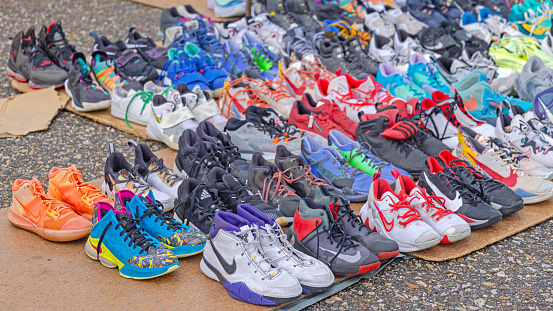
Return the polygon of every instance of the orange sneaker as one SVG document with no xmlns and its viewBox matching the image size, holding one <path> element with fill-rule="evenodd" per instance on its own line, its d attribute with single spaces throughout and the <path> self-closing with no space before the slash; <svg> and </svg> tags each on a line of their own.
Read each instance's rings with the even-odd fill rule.
<svg viewBox="0 0 553 311">
<path fill-rule="evenodd" d="M 95 187 L 83 181 L 81 177 L 81 174 L 76 167 L 73 165 L 67 168 L 59 168 L 55 167 L 51 169 L 48 176 L 49 178 L 49 195 L 72 206 L 75 210 L 78 213 L 90 221 L 94 210 L 94 204 L 103 201 L 113 204 L 113 201 Z"/>
<path fill-rule="evenodd" d="M 45 193 L 39 181 L 36 178 L 30 181 L 18 179 L 14 183 L 12 187 L 12 205 L 8 217 L 9 221 L 17 227 L 33 232 L 38 235 L 47 240 L 58 242 L 65 242 L 79 239 L 88 236 L 92 227 L 91 222 L 75 212 L 70 205 L 53 198 Z"/>
</svg>

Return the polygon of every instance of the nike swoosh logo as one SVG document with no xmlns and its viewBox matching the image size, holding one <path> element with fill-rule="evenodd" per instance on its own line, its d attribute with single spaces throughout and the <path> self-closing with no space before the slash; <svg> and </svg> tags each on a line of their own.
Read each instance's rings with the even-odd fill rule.
<svg viewBox="0 0 553 311">
<path fill-rule="evenodd" d="M 14 197 L 16 200 L 26 212 L 29 216 L 32 222 L 36 224 L 38 224 L 39 223 L 41 219 L 41 214 L 39 210 L 38 215 L 38 216 L 33 215 L 30 211 L 30 210 L 25 207 L 17 198 L 17 197 L 14 196 Z"/>
<path fill-rule="evenodd" d="M 234 258 L 233 256 L 233 260 L 232 264 L 228 264 L 226 260 L 224 259 L 216 248 L 211 239 L 209 241 L 216 256 L 226 272 L 229 274 L 233 274 L 236 270 L 236 263 Z"/>
<path fill-rule="evenodd" d="M 338 258 L 339 258 L 350 263 L 355 263 L 361 259 L 361 255 L 359 251 L 357 251 L 355 255 L 338 254 L 337 257 Z M 335 255 L 337 254 L 336 252 L 320 247 L 323 250 Z"/>
<path fill-rule="evenodd" d="M 442 49 L 444 47 L 442 42 L 439 42 L 439 43 L 433 46 L 429 45 L 424 46 L 428 49 Z"/>
<path fill-rule="evenodd" d="M 471 92 L 471 97 L 472 97 L 470 101 L 467 101 L 463 100 L 463 103 L 466 109 L 470 111 L 471 111 L 475 110 L 477 106 L 477 102 L 473 94 Z"/>
<path fill-rule="evenodd" d="M 444 198 L 445 202 L 444 206 L 449 210 L 453 212 L 455 212 L 462 206 L 463 202 L 462 198 L 461 198 L 459 193 L 456 190 L 456 196 L 454 200 L 450 199 L 440 191 L 438 187 L 432 183 L 424 171 L 424 176 L 427 183 L 432 190 L 432 191 L 436 196 Z"/>
<path fill-rule="evenodd" d="M 501 175 L 490 168 L 479 161 L 472 155 L 470 153 L 466 153 L 469 158 L 470 158 L 472 162 L 479 166 L 491 177 L 498 180 L 499 181 L 510 187 L 514 187 L 516 185 L 517 181 L 517 177 L 512 168 L 510 168 L 510 174 L 507 178 Z"/>
<path fill-rule="evenodd" d="M 394 220 L 393 218 L 391 222 L 387 222 L 386 218 L 384 216 L 380 210 L 379 214 L 383 224 L 386 231 L 386 232 L 390 232 L 393 229 L 394 225 Z"/>
</svg>

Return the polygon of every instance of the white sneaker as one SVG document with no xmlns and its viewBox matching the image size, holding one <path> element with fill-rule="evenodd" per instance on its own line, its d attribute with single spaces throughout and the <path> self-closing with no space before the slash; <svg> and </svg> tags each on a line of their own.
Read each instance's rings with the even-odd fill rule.
<svg viewBox="0 0 553 311">
<path fill-rule="evenodd" d="M 428 26 L 427 25 L 417 20 L 408 12 L 403 12 L 400 8 L 396 8 L 385 11 L 382 15 L 383 18 L 391 23 L 396 25 L 398 31 L 402 30 L 406 32 L 411 36 L 415 36 Z"/>
<path fill-rule="evenodd" d="M 491 14 L 490 10 L 482 6 L 478 5 L 475 9 L 477 13 L 478 17 L 478 21 L 484 25 L 491 33 L 495 38 L 499 39 L 503 34 L 507 34 L 513 37 L 525 37 L 525 35 L 511 26 L 507 20 L 500 15 L 496 14 Z M 488 11 L 484 14 L 481 14 L 485 11 Z"/>
<path fill-rule="evenodd" d="M 395 51 L 395 54 L 403 58 L 403 63 L 408 63 L 410 58 L 411 54 L 416 53 L 422 53 L 423 49 L 419 42 L 418 42 L 407 34 L 404 30 L 400 30 L 394 34 L 393 47 Z"/>
<path fill-rule="evenodd" d="M 373 175 L 373 182 L 371 186 L 367 202 L 362 207 L 360 213 L 361 218 L 368 227 L 384 236 L 397 242 L 401 252 L 413 252 L 429 248 L 440 243 L 442 236 L 431 227 L 423 221 L 418 210 L 408 204 L 408 202 L 398 196 L 384 179 L 376 178 Z"/>
<path fill-rule="evenodd" d="M 280 226 L 271 218 L 250 205 L 244 204 L 238 205 L 237 214 L 247 220 L 257 225 L 259 229 L 260 236 L 259 240 L 262 247 L 267 256 L 281 268 L 289 273 L 299 281 L 303 288 L 311 293 L 326 291 L 334 282 L 334 277 L 332 271 L 322 262 L 295 249 L 286 238 L 286 234 L 282 230 Z"/>
<path fill-rule="evenodd" d="M 264 13 L 256 16 L 252 18 L 248 21 L 248 26 L 251 31 L 255 32 L 268 47 L 271 52 L 277 55 L 281 54 L 283 43 L 283 38 L 286 33 L 285 29 L 275 24 L 270 21 L 269 14 Z"/>
<path fill-rule="evenodd" d="M 221 37 L 226 40 L 231 40 L 239 46 L 242 47 L 243 45 L 242 39 L 244 32 L 249 31 L 247 19 L 246 18 L 242 18 L 232 23 L 223 23 L 219 24 L 219 32 Z"/>
<path fill-rule="evenodd" d="M 370 40 L 369 47 L 369 55 L 376 60 L 381 63 L 391 63 L 396 56 L 395 50 L 391 47 L 389 38 L 377 35 L 373 35 Z"/>
<path fill-rule="evenodd" d="M 454 114 L 451 112 L 452 107 L 448 107 L 447 112 L 449 116 L 446 116 L 440 105 L 431 99 L 426 98 L 421 101 L 420 126 L 431 132 L 441 141 L 447 146 L 453 150 L 458 144 L 457 127 L 452 122 Z"/>
<path fill-rule="evenodd" d="M 533 129 L 541 133 L 541 138 L 547 142 L 551 145 L 553 145 L 553 125 L 545 120 L 540 120 L 534 112 L 530 110 L 524 114 L 524 118 L 525 122 L 529 124 Z"/>
<path fill-rule="evenodd" d="M 397 180 L 396 185 L 395 192 L 401 196 L 405 196 L 406 200 L 410 205 L 418 210 L 423 221 L 431 227 L 442 236 L 441 244 L 459 241 L 469 236 L 471 232 L 470 227 L 467 222 L 460 217 L 443 206 L 443 198 L 431 195 L 427 195 L 425 190 L 417 186 L 412 179 L 405 175 L 401 175 L 397 172 L 392 172 L 395 176 Z"/>
<path fill-rule="evenodd" d="M 177 105 L 175 102 L 166 100 L 162 95 L 155 95 L 153 100 L 152 109 L 152 115 L 147 125 L 146 134 L 153 139 L 161 141 L 174 150 L 178 150 L 178 140 L 182 133 L 187 129 L 196 129 L 199 123 L 194 119 L 194 115 L 188 107 L 181 107 L 177 109 Z"/>
<path fill-rule="evenodd" d="M 553 57 L 553 36 L 550 32 L 546 32 L 546 36 L 540 41 L 540 44 L 543 50 L 551 57 Z"/>
<path fill-rule="evenodd" d="M 492 34 L 484 24 L 477 21 L 473 14 L 469 12 L 465 12 L 462 17 L 460 21 L 460 26 L 472 35 L 484 40 L 488 45 L 491 41 Z"/>
<path fill-rule="evenodd" d="M 198 123 L 206 120 L 214 124 L 217 129 L 222 130 L 228 120 L 222 115 L 217 103 L 214 99 L 210 98 L 209 94 L 201 89 L 201 87 L 197 85 L 190 92 L 196 95 L 195 99 L 191 96 L 183 95 L 180 99 L 185 98 L 187 107 L 191 110 L 194 115 L 195 119 Z M 179 88 L 179 92 L 181 91 Z"/>
<path fill-rule="evenodd" d="M 141 91 L 138 92 L 134 90 L 126 91 L 121 86 L 117 86 L 113 89 L 111 100 L 112 100 L 111 113 L 114 117 L 125 120 L 129 126 L 128 122 L 131 122 L 147 126 L 152 114 L 152 100 L 154 96 L 153 92 Z"/>
<path fill-rule="evenodd" d="M 383 19 L 379 12 L 374 12 L 370 14 L 365 15 L 364 24 L 375 34 L 389 38 L 393 36 L 395 32 L 395 28 L 393 24 L 387 20 Z"/>
<path fill-rule="evenodd" d="M 299 298 L 302 293 L 302 287 L 296 278 L 281 268 L 266 255 L 259 242 L 259 229 L 240 216 L 227 212 L 220 212 L 215 215 L 211 238 L 205 247 L 200 265 L 200 269 L 206 276 L 223 284 L 230 296 L 236 299 L 249 303 L 260 305 L 275 305 L 289 302 Z"/>
<path fill-rule="evenodd" d="M 213 0 L 207 0 L 207 4 L 208 8 L 214 11 L 214 16 L 222 18 L 237 17 L 244 16 L 246 12 L 246 1 L 244 0 L 235 1 Z"/>
</svg>

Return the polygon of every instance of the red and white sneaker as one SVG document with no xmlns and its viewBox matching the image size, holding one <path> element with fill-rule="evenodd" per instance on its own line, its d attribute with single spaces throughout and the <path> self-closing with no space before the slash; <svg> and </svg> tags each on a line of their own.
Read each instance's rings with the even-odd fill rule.
<svg viewBox="0 0 553 311">
<path fill-rule="evenodd" d="M 320 109 L 312 109 L 304 104 L 302 101 L 296 101 L 292 107 L 289 117 L 288 122 L 295 125 L 300 129 L 318 134 L 328 139 L 329 131 L 332 130 L 338 130 L 348 137 L 352 139 L 354 138 L 338 125 L 332 121 L 330 114 Z"/>
<path fill-rule="evenodd" d="M 373 176 L 373 182 L 370 189 L 368 199 L 360 211 L 361 218 L 368 227 L 384 236 L 397 242 L 401 252 L 411 252 L 423 250 L 439 244 L 442 239 L 442 236 L 422 220 L 421 216 L 418 210 L 409 204 L 405 196 L 397 194 L 391 189 L 387 181 L 379 178 L 379 172 Z"/>
<path fill-rule="evenodd" d="M 302 100 L 304 105 L 312 110 L 322 111 L 330 115 L 330 119 L 341 128 L 343 133 L 353 138 L 355 137 L 355 131 L 358 125 L 358 122 L 356 122 L 347 117 L 343 110 L 336 104 L 327 100 L 323 100 L 316 102 L 310 94 L 304 94 Z"/>
<path fill-rule="evenodd" d="M 297 100 L 301 100 L 303 94 L 306 93 L 313 95 L 316 84 L 316 73 L 309 70 L 304 62 L 300 61 L 293 61 L 284 55 L 279 62 L 278 70 L 279 74 L 278 78 L 283 81 L 283 84 L 289 88 L 292 94 L 294 94 Z"/>
<path fill-rule="evenodd" d="M 340 76 L 345 76 L 349 85 L 352 90 L 354 95 L 357 99 L 362 100 L 368 103 L 376 105 L 378 103 L 386 105 L 390 105 L 394 103 L 399 101 L 404 103 L 403 100 L 390 94 L 381 84 L 375 81 L 373 77 L 369 75 L 366 79 L 356 79 L 352 77 L 346 73 L 341 73 Z"/>
<path fill-rule="evenodd" d="M 424 189 L 417 186 L 413 180 L 408 176 L 399 174 L 399 170 L 393 170 L 392 174 L 396 180 L 396 184 L 395 192 L 401 196 L 405 197 L 409 205 L 417 209 L 423 221 L 431 227 L 442 236 L 440 244 L 455 242 L 463 239 L 469 236 L 471 232 L 470 227 L 466 221 L 456 214 L 447 209 L 444 205 L 445 199 L 434 195 L 428 195 Z"/>
</svg>

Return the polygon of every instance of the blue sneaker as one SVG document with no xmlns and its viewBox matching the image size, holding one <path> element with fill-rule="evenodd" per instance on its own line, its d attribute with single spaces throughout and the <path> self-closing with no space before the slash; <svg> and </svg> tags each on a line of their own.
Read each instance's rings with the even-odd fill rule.
<svg viewBox="0 0 553 311">
<path fill-rule="evenodd" d="M 227 73 L 232 74 L 239 76 L 242 74 L 241 73 L 249 69 L 258 73 L 260 77 L 266 80 L 272 80 L 276 77 L 276 72 L 271 71 L 263 72 L 255 63 L 253 55 L 246 49 L 239 46 L 232 40 L 227 40 L 224 45 L 224 57 L 221 68 L 227 72 Z"/>
<path fill-rule="evenodd" d="M 182 28 L 175 32 L 175 38 L 166 38 L 167 32 L 166 33 L 163 40 L 165 46 L 165 41 L 170 41 L 171 43 L 168 48 L 175 48 L 175 49 L 184 47 L 187 43 L 191 43 L 199 45 L 200 43 L 197 37 L 192 33 L 188 29 L 182 21 L 179 21 L 176 25 L 171 28 L 178 27 Z"/>
<path fill-rule="evenodd" d="M 313 173 L 317 177 L 326 181 L 337 188 L 352 202 L 361 202 L 366 200 L 372 183 L 372 177 L 364 172 L 348 164 L 335 148 L 324 146 L 311 137 L 306 137 L 302 140 L 301 147 L 301 151 L 302 157 L 306 160 L 306 164 L 310 165 Z"/>
<path fill-rule="evenodd" d="M 199 44 L 201 48 L 215 57 L 216 61 L 218 61 L 222 58 L 223 54 L 223 46 L 214 33 L 210 30 L 201 17 L 199 17 L 190 21 L 185 24 L 190 32 L 197 38 L 198 38 Z"/>
<path fill-rule="evenodd" d="M 437 67 L 432 63 L 428 62 L 422 54 L 415 53 L 411 55 L 408 68 L 407 75 L 414 84 L 418 86 L 426 92 L 426 97 L 431 98 L 434 91 L 438 90 L 446 94 L 450 92 L 451 88 L 445 79 L 440 73 Z"/>
<path fill-rule="evenodd" d="M 219 94 L 224 86 L 225 80 L 229 75 L 222 70 L 221 70 L 209 53 L 205 52 L 197 46 L 193 44 L 189 43 L 183 48 L 188 55 L 198 70 L 209 83 L 209 88 Z"/>
<path fill-rule="evenodd" d="M 408 0 L 408 9 L 411 15 L 418 20 L 426 24 L 430 27 L 439 27 L 443 22 L 447 21 L 447 18 L 441 14 L 431 0 Z"/>
<path fill-rule="evenodd" d="M 251 33 L 251 32 L 247 31 L 243 33 L 242 39 L 244 48 L 250 51 L 253 56 L 255 62 L 262 72 L 274 72 L 274 73 L 278 72 L 278 65 L 280 58 L 275 54 L 271 52 L 265 43 L 257 38 Z"/>
<path fill-rule="evenodd" d="M 156 83 L 161 80 L 163 86 L 175 86 L 180 83 L 184 83 L 191 89 L 198 85 L 202 90 L 211 91 L 210 84 L 208 80 L 202 75 L 191 60 L 187 53 L 186 53 L 181 49 L 174 49 L 172 48 L 168 50 L 169 61 L 165 65 Z"/>
<path fill-rule="evenodd" d="M 177 258 L 186 257 L 194 255 L 202 252 L 206 243 L 206 235 L 173 219 L 162 212 L 163 207 L 160 203 L 156 201 L 151 190 L 146 197 L 137 195 L 128 190 L 122 190 L 116 193 L 116 197 L 115 208 L 117 209 L 123 206 L 130 211 L 134 218 L 138 220 L 138 224 L 147 232 L 173 252 Z"/>
<path fill-rule="evenodd" d="M 391 164 L 380 159 L 370 151 L 361 145 L 356 141 L 351 139 L 339 131 L 335 130 L 331 130 L 328 137 L 329 145 L 337 149 L 338 151 L 350 165 L 372 176 L 377 173 L 380 173 L 380 178 L 385 179 L 388 183 L 393 184 L 396 180 L 392 174 L 392 170 L 397 169 L 402 175 L 412 176 L 405 171 Z"/>
<path fill-rule="evenodd" d="M 412 82 L 409 77 L 404 74 L 400 72 L 392 65 L 388 63 L 383 63 L 379 65 L 379 70 L 377 73 L 377 81 L 391 94 L 406 101 L 415 98 L 421 100 L 427 97 L 426 92 Z"/>
<path fill-rule="evenodd" d="M 95 207 L 92 217 L 93 226 L 85 247 L 85 252 L 91 258 L 99 261 L 108 268 L 118 268 L 120 273 L 123 277 L 137 279 L 147 279 L 157 277 L 171 272 L 179 268 L 179 263 L 173 252 L 145 231 L 127 209 L 116 210 L 109 202 L 98 202 Z"/>
</svg>

